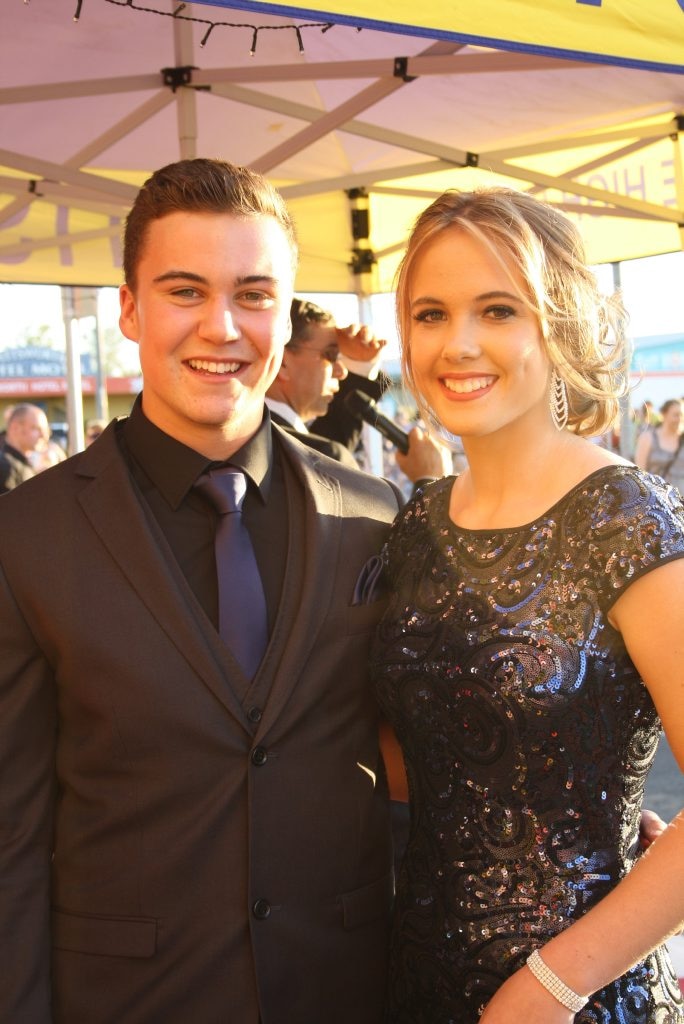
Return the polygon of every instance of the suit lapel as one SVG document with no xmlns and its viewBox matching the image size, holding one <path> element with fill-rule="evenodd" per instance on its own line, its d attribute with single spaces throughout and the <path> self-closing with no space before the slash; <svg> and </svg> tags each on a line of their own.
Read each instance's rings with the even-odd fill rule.
<svg viewBox="0 0 684 1024">
<path fill-rule="evenodd" d="M 95 473 L 87 472 L 96 460 L 84 460 L 81 464 L 92 479 L 80 492 L 79 501 L 84 513 L 131 586 L 165 632 L 168 638 L 221 703 L 246 727 L 245 715 L 227 680 L 226 665 L 231 663 L 214 630 L 178 566 L 164 538 L 144 509 L 144 499 L 138 495 L 112 433 L 111 439 L 115 452 Z"/>
</svg>

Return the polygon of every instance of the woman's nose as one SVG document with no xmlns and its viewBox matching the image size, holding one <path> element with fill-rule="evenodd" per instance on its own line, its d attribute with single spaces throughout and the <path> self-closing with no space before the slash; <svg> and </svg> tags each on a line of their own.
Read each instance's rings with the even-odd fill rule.
<svg viewBox="0 0 684 1024">
<path fill-rule="evenodd" d="M 478 335 L 477 326 L 468 319 L 460 319 L 453 321 L 444 341 L 443 354 L 445 358 L 453 360 L 473 358 L 479 355 L 481 351 Z"/>
</svg>

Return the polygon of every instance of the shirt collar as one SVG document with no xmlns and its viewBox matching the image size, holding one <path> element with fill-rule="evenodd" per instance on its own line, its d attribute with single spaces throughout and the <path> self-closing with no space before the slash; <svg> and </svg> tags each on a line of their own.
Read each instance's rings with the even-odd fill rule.
<svg viewBox="0 0 684 1024">
<path fill-rule="evenodd" d="M 268 408 L 281 417 L 290 426 L 299 432 L 304 433 L 309 433 L 308 427 L 291 406 L 266 396 L 266 404 Z"/>
<path fill-rule="evenodd" d="M 264 502 L 267 500 L 271 484 L 272 448 L 270 417 L 266 409 L 258 431 L 226 462 L 215 462 L 167 434 L 151 422 L 145 415 L 142 408 L 142 396 L 137 396 L 129 418 L 124 425 L 125 444 L 131 454 L 169 505 L 176 510 L 200 475 L 209 468 L 229 463 L 243 470 Z"/>
</svg>

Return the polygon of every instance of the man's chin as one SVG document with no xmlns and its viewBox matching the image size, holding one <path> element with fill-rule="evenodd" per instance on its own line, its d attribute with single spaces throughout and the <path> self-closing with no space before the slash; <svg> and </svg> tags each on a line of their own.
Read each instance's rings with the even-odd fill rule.
<svg viewBox="0 0 684 1024">
<path fill-rule="evenodd" d="M 332 397 L 326 398 L 324 403 L 321 403 L 317 410 L 312 418 L 317 418 L 325 416 L 329 410 L 329 407 L 332 400 Z"/>
</svg>

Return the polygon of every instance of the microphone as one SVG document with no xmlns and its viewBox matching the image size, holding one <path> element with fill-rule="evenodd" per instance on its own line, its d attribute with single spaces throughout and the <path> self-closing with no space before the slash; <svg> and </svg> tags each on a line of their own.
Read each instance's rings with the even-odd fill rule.
<svg viewBox="0 0 684 1024">
<path fill-rule="evenodd" d="M 380 411 L 375 401 L 365 393 L 359 390 L 352 390 L 345 397 L 344 401 L 351 411 L 377 430 L 404 454 L 407 454 L 409 447 L 409 441 L 407 433 L 400 428 Z"/>
</svg>

